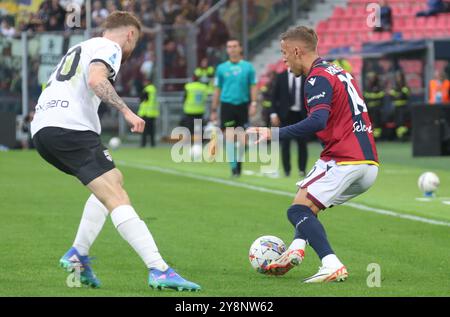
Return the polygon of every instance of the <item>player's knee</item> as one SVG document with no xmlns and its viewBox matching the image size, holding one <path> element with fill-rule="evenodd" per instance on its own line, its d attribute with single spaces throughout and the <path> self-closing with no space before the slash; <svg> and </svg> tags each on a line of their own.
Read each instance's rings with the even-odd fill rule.
<svg viewBox="0 0 450 317">
<path fill-rule="evenodd" d="M 109 193 L 105 198 L 105 204 L 110 211 L 111 211 L 118 207 L 119 206 L 126 205 L 130 205 L 130 203 L 128 195 L 121 185 L 118 183 L 116 183 L 110 188 Z"/>
<path fill-rule="evenodd" d="M 296 220 L 298 216 L 298 211 L 296 207 L 298 205 L 293 205 L 288 208 L 287 213 L 288 220 L 295 226 L 296 224 Z"/>
<path fill-rule="evenodd" d="M 287 216 L 289 220 L 294 227 L 298 225 L 305 217 L 308 217 L 315 214 L 311 209 L 311 208 L 305 205 L 297 204 L 295 204 L 290 206 L 287 212 Z"/>
<path fill-rule="evenodd" d="M 320 211 L 322 209 L 315 205 L 315 203 L 308 198 L 307 195 L 307 191 L 305 190 L 301 190 L 301 191 L 295 198 L 293 202 L 293 205 L 302 205 L 308 207 L 316 216 Z"/>
</svg>

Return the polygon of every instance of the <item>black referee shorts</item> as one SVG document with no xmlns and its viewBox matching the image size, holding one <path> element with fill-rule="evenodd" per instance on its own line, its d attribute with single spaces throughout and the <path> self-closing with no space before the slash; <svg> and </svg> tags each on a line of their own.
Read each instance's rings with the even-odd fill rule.
<svg viewBox="0 0 450 317">
<path fill-rule="evenodd" d="M 228 127 L 242 127 L 247 128 L 249 119 L 248 113 L 249 109 L 248 103 L 241 104 L 239 105 L 235 105 L 223 102 L 221 105 L 221 128 L 224 129 Z"/>
<path fill-rule="evenodd" d="M 203 123 L 203 114 L 192 115 L 188 114 L 184 114 L 184 115 L 180 123 L 180 125 L 187 128 L 190 132 L 193 137 L 194 134 L 195 120 L 202 120 L 202 125 Z"/>
<path fill-rule="evenodd" d="M 72 130 L 56 127 L 47 127 L 38 131 L 33 137 L 33 141 L 38 152 L 46 161 L 65 173 L 75 176 L 85 185 L 89 184 L 93 180 L 116 167 L 106 147 L 102 145 L 99 135 L 91 131 L 80 131 Z"/>
</svg>

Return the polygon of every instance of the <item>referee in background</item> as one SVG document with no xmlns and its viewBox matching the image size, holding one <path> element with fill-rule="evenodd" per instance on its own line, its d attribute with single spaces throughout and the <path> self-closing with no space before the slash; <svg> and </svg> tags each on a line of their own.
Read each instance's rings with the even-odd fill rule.
<svg viewBox="0 0 450 317">
<path fill-rule="evenodd" d="M 242 58 L 242 48 L 240 42 L 234 38 L 227 41 L 227 52 L 229 60 L 219 65 L 217 68 L 215 79 L 215 87 L 212 104 L 211 115 L 210 120 L 213 122 L 217 121 L 217 108 L 221 105 L 220 115 L 221 121 L 220 125 L 221 129 L 225 129 L 225 140 L 227 160 L 230 164 L 233 177 L 239 177 L 241 173 L 241 169 L 242 161 L 245 150 L 245 133 L 237 134 L 237 140 L 235 141 L 234 129 L 226 129 L 241 127 L 245 130 L 248 126 L 249 116 L 255 115 L 257 104 L 257 93 L 255 69 L 252 64 Z"/>
</svg>

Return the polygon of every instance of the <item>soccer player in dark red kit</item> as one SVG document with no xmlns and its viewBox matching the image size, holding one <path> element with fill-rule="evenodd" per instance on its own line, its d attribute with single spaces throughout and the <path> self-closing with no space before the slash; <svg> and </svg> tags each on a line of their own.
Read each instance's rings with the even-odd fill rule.
<svg viewBox="0 0 450 317">
<path fill-rule="evenodd" d="M 280 258 L 261 269 L 264 274 L 282 275 L 303 261 L 306 244 L 311 245 L 323 263 L 317 274 L 303 280 L 307 283 L 315 283 L 345 280 L 348 276 L 347 269 L 335 254 L 328 241 L 324 228 L 317 218 L 319 212 L 334 205 L 339 205 L 367 191 L 374 184 L 378 171 L 378 158 L 371 124 L 365 103 L 353 77 L 341 68 L 320 58 L 317 52 L 318 37 L 313 29 L 301 26 L 292 28 L 281 35 L 281 48 L 284 61 L 295 75 L 306 77 L 304 88 L 308 117 L 301 122 L 279 129 L 279 139 L 305 137 L 315 133 L 324 147 L 320 158 L 304 180 L 297 183 L 299 189 L 293 202 L 287 212 L 288 218 L 295 228 L 295 238 L 287 250 Z M 247 133 L 259 133 L 258 142 L 272 137 L 270 128 L 249 128 Z"/>
</svg>

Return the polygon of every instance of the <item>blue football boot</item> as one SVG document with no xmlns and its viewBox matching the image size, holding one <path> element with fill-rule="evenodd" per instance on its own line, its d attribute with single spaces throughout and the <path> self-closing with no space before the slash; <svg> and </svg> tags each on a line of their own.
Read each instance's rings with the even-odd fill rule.
<svg viewBox="0 0 450 317">
<path fill-rule="evenodd" d="M 149 276 L 149 286 L 154 289 L 160 289 L 158 290 L 168 289 L 172 289 L 178 291 L 200 291 L 201 287 L 198 285 L 183 278 L 171 268 L 169 268 L 163 272 L 156 269 L 150 269 Z"/>
<path fill-rule="evenodd" d="M 79 270 L 81 284 L 89 286 L 93 288 L 99 288 L 101 284 L 95 275 L 90 265 L 92 259 L 87 256 L 81 256 L 76 249 L 77 248 L 72 247 L 59 261 L 61 267 L 65 269 L 68 272 L 75 272 L 75 273 Z"/>
</svg>

